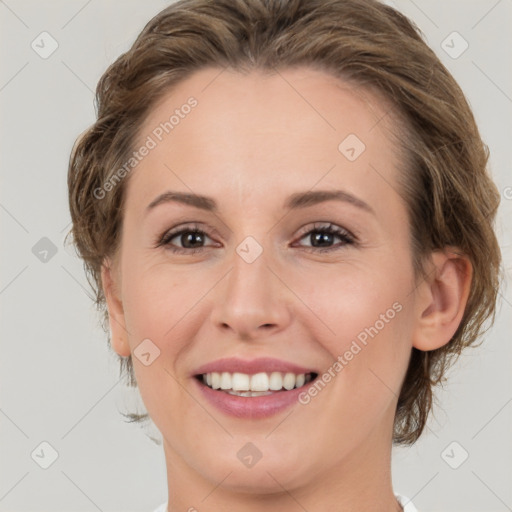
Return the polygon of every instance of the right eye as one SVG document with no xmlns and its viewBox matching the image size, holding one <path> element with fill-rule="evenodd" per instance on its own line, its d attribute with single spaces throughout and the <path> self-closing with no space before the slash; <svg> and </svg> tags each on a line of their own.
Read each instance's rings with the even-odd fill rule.
<svg viewBox="0 0 512 512">
<path fill-rule="evenodd" d="M 189 254 L 193 254 L 207 248 L 207 247 L 197 245 L 204 243 L 205 238 L 210 238 L 207 233 L 196 226 L 183 226 L 180 228 L 165 232 L 158 240 L 155 247 L 164 247 L 176 253 Z M 177 246 L 172 241 L 176 238 L 182 245 L 182 247 Z"/>
</svg>

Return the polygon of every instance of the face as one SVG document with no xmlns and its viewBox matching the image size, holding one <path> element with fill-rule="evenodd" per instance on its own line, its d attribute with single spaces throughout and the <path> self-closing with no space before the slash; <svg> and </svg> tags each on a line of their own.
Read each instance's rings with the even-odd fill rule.
<svg viewBox="0 0 512 512">
<path fill-rule="evenodd" d="M 215 485 L 223 479 L 225 488 L 263 492 L 292 489 L 337 477 L 349 468 L 369 466 L 389 453 L 396 401 L 410 356 L 416 298 L 406 203 L 397 192 L 399 159 L 385 127 L 387 107 L 377 97 L 359 92 L 324 72 L 303 68 L 268 75 L 203 69 L 178 85 L 152 110 L 141 129 L 139 145 L 152 146 L 134 169 L 127 184 L 121 248 L 115 269 L 116 299 L 109 300 L 114 349 L 123 356 L 132 355 L 138 386 L 148 411 L 163 436 L 168 468 Z M 195 376 L 215 372 L 243 373 L 224 387 L 257 385 L 258 373 L 307 374 L 317 378 L 302 385 L 301 377 L 283 379 L 300 388 L 247 397 L 208 388 Z M 201 203 L 173 200 L 167 192 L 207 196 Z M 171 129 L 161 127 L 178 110 Z M 191 108 L 183 107 L 192 96 L 196 103 Z"/>
</svg>

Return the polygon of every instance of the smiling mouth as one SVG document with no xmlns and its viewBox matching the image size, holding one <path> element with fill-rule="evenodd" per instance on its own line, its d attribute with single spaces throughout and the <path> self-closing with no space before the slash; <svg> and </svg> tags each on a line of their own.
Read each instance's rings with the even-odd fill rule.
<svg viewBox="0 0 512 512">
<path fill-rule="evenodd" d="M 262 372 L 253 374 L 222 372 L 212 372 L 194 376 L 199 382 L 213 390 L 241 397 L 254 397 L 265 396 L 284 392 L 303 387 L 316 379 L 318 374 L 314 372 L 302 374 L 297 374 L 289 372 Z"/>
</svg>

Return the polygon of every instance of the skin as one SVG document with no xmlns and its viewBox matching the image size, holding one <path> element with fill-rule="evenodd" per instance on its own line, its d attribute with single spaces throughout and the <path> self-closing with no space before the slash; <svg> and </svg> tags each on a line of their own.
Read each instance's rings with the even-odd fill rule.
<svg viewBox="0 0 512 512">
<path fill-rule="evenodd" d="M 140 143 L 192 95 L 199 103 L 134 169 L 127 184 L 121 247 L 114 260 L 106 260 L 102 275 L 111 324 L 113 350 L 125 357 L 148 337 L 161 353 L 148 367 L 133 357 L 138 385 L 147 410 L 163 436 L 169 487 L 169 511 L 287 511 L 401 511 L 392 491 L 390 456 L 394 411 L 412 347 L 430 351 L 448 342 L 460 323 L 469 290 L 471 267 L 468 260 L 449 249 L 432 254 L 426 279 L 417 282 L 413 269 L 407 210 L 403 198 L 397 193 L 399 157 L 387 130 L 387 107 L 381 99 L 354 89 L 322 71 L 302 68 L 268 76 L 256 71 L 247 74 L 203 68 L 173 89 L 153 108 L 140 131 Z M 297 404 L 267 419 L 234 418 L 219 411 L 201 396 L 190 376 L 195 368 L 222 357 L 237 356 L 247 359 L 269 356 L 326 371 L 366 327 L 372 326 L 396 302 L 402 308 L 308 405 Z M 291 193 L 318 189 L 348 191 L 371 207 L 372 213 L 348 202 L 329 201 L 287 213 L 282 204 Z M 194 223 L 205 232 L 200 253 L 175 255 L 168 247 L 155 247 L 155 241 L 169 230 Z M 215 199 L 220 207 L 216 214 L 175 202 L 162 204 L 145 214 L 146 207 L 157 195 L 169 190 L 207 195 Z M 309 230 L 332 223 L 354 234 L 356 241 L 350 245 L 334 234 L 325 247 L 335 248 L 322 254 Z M 364 142 L 366 150 L 352 163 L 337 148 L 351 132 Z M 235 250 L 248 235 L 254 238 L 264 251 L 253 263 L 247 263 Z M 236 453 L 249 441 L 261 451 L 262 457 L 251 469 L 242 464 Z M 171 240 L 175 247 L 186 247 L 187 238 L 178 236 Z"/>
</svg>

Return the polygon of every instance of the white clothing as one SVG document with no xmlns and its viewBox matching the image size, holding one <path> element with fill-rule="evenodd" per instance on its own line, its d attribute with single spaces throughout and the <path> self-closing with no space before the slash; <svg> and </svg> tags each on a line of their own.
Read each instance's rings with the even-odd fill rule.
<svg viewBox="0 0 512 512">
<path fill-rule="evenodd" d="M 403 506 L 404 510 L 403 512 L 418 512 L 417 508 L 414 505 L 409 499 L 403 496 L 399 495 L 395 495 L 399 503 Z M 166 512 L 165 508 L 162 510 L 158 512 Z"/>
</svg>

